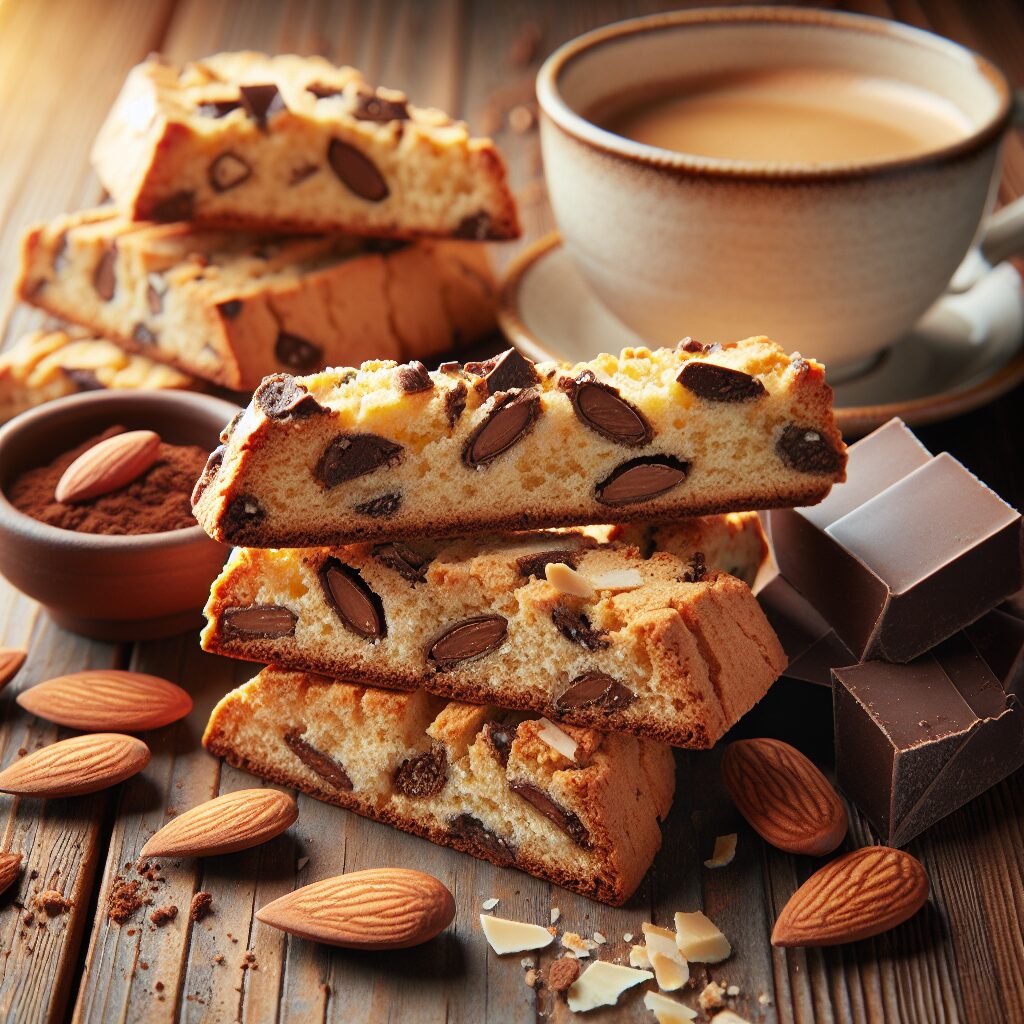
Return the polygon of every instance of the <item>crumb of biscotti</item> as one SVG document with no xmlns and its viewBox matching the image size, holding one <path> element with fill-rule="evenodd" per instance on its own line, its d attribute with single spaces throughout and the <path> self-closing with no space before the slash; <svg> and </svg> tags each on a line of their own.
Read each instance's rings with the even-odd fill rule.
<svg viewBox="0 0 1024 1024">
<path fill-rule="evenodd" d="M 117 924 L 124 925 L 143 905 L 143 899 L 140 894 L 141 884 L 138 880 L 127 880 L 117 875 L 112 882 L 107 901 L 108 917 Z"/>
<path fill-rule="evenodd" d="M 204 919 L 211 911 L 213 899 L 209 892 L 201 891 L 194 894 L 190 905 L 189 914 L 190 920 L 194 922 L 198 922 Z"/>
<path fill-rule="evenodd" d="M 167 905 L 161 907 L 155 908 L 150 915 L 150 920 L 158 927 L 162 927 L 174 920 L 177 916 L 178 912 L 177 906 L 171 905 Z"/>
<path fill-rule="evenodd" d="M 725 992 L 720 985 L 714 981 L 710 981 L 701 992 L 698 998 L 699 1005 L 706 1012 L 723 1006 L 725 1001 Z"/>
<path fill-rule="evenodd" d="M 35 898 L 35 902 L 37 906 L 42 908 L 50 917 L 56 916 L 67 911 L 72 906 L 71 901 L 67 900 L 60 892 L 52 889 L 48 889 L 39 893 Z"/>
</svg>

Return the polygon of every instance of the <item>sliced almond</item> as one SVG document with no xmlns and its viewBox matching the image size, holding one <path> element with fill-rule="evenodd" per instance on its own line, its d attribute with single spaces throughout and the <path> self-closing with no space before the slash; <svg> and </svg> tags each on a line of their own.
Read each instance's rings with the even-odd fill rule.
<svg viewBox="0 0 1024 1024">
<path fill-rule="evenodd" d="M 585 1012 L 602 1006 L 615 1004 L 622 992 L 653 977 L 650 971 L 635 969 L 603 961 L 596 961 L 590 965 L 569 989 L 567 995 L 568 1007 L 574 1012 Z"/>
<path fill-rule="evenodd" d="M 627 591 L 639 588 L 643 585 L 643 578 L 640 572 L 634 568 L 609 570 L 590 577 L 590 582 L 596 590 Z"/>
<path fill-rule="evenodd" d="M 12 853 L 6 852 L 0 854 L 0 893 L 4 892 L 15 880 L 19 874 L 21 869 L 22 855 L 19 853 Z"/>
<path fill-rule="evenodd" d="M 681 961 L 676 957 L 672 957 L 660 952 L 649 952 L 651 964 L 654 971 L 658 987 L 665 991 L 674 991 L 682 987 L 689 979 L 689 969 L 685 961 Z"/>
<path fill-rule="evenodd" d="M 677 946 L 687 961 L 703 963 L 718 963 L 730 956 L 732 951 L 728 940 L 709 918 L 700 912 L 675 914 L 676 936 Z"/>
<path fill-rule="evenodd" d="M 714 849 L 711 858 L 703 862 L 706 868 L 713 869 L 723 867 L 731 863 L 734 859 L 737 845 L 737 834 L 733 833 L 716 837 Z"/>
<path fill-rule="evenodd" d="M 156 832 L 142 848 L 141 856 L 145 858 L 157 856 L 185 856 L 200 857 L 234 852 L 261 844 L 285 831 L 297 819 L 298 811 L 295 801 L 289 794 L 272 789 L 241 790 L 219 796 L 186 811 Z"/>
<path fill-rule="evenodd" d="M 673 999 L 649 990 L 644 997 L 644 1005 L 653 1012 L 658 1024 L 685 1024 L 697 1018 L 697 1013 L 689 1007 Z"/>
<path fill-rule="evenodd" d="M 91 793 L 119 783 L 143 770 L 150 761 L 150 749 L 136 737 L 113 733 L 92 733 L 57 742 L 20 758 L 0 773 L 0 791 L 35 797 L 64 797 Z"/>
<path fill-rule="evenodd" d="M 537 732 L 537 737 L 570 761 L 575 762 L 577 742 L 556 725 L 544 716 L 539 721 L 540 727 Z"/>
<path fill-rule="evenodd" d="M 642 928 L 648 950 L 652 955 L 657 952 L 683 963 L 684 959 L 682 954 L 678 947 L 676 932 L 649 923 L 643 923 Z"/>
<path fill-rule="evenodd" d="M 428 941 L 449 925 L 454 918 L 455 906 L 451 893 L 438 879 L 418 871 L 399 868 L 381 868 L 358 871 L 330 878 L 305 886 L 264 906 L 255 914 L 259 921 L 299 937 L 338 946 L 361 949 L 396 949 L 409 947 Z"/>
<path fill-rule="evenodd" d="M 68 727 L 85 731 L 111 730 L 135 732 L 159 728 L 182 718 L 193 709 L 192 699 L 181 687 L 155 676 L 120 670 L 89 670 L 54 678 L 23 691 L 17 696 L 17 704 L 39 717 Z"/>
<path fill-rule="evenodd" d="M 640 969 L 651 969 L 652 965 L 647 947 L 643 945 L 635 944 L 630 948 L 629 960 L 630 966 Z"/>
<path fill-rule="evenodd" d="M 555 938 L 549 930 L 539 925 L 486 915 L 480 915 L 480 923 L 485 936 L 493 951 L 499 955 L 537 949 L 546 948 Z"/>
<path fill-rule="evenodd" d="M 20 669 L 28 655 L 24 649 L 10 648 L 0 648 L 0 688 L 4 687 Z"/>
<path fill-rule="evenodd" d="M 545 576 L 547 580 L 557 591 L 568 596 L 574 596 L 591 601 L 596 599 L 597 593 L 587 578 L 566 564 L 558 562 L 550 562 L 545 567 Z"/>
<path fill-rule="evenodd" d="M 122 488 L 143 474 L 155 461 L 159 453 L 160 437 L 152 431 L 138 430 L 117 434 L 89 448 L 71 463 L 60 478 L 55 491 L 56 501 L 64 503 L 82 502 Z"/>
</svg>

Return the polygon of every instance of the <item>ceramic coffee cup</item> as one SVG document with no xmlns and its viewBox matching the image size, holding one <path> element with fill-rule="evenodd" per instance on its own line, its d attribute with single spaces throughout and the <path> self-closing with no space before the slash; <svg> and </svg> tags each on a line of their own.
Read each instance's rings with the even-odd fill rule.
<svg viewBox="0 0 1024 1024">
<path fill-rule="evenodd" d="M 558 49 L 538 73 L 543 159 L 551 203 L 565 243 L 594 294 L 646 343 L 672 344 L 685 334 L 709 342 L 766 333 L 782 344 L 837 366 L 851 366 L 899 339 L 943 291 L 974 240 L 994 194 L 1001 140 L 1011 120 L 1011 91 L 1003 75 L 986 60 L 940 37 L 885 20 L 821 10 L 741 8 L 686 11 L 627 21 L 586 34 Z M 645 145 L 604 130 L 587 118 L 613 98 L 708 75 L 794 67 L 840 69 L 910 83 L 952 103 L 966 118 L 963 137 L 949 145 L 899 160 L 817 166 L 784 165 L 698 157 Z"/>
</svg>

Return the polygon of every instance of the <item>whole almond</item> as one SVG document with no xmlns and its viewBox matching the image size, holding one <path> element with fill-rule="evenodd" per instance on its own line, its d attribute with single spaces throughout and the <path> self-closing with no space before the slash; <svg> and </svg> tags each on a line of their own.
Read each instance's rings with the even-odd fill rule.
<svg viewBox="0 0 1024 1024">
<path fill-rule="evenodd" d="M 10 648 L 0 648 L 0 688 L 4 687 L 20 669 L 28 655 L 24 649 Z"/>
<path fill-rule="evenodd" d="M 17 696 L 17 703 L 27 711 L 49 721 L 84 731 L 116 730 L 122 732 L 135 732 L 159 728 L 182 718 L 192 710 L 192 698 L 179 686 L 156 676 L 120 670 L 88 670 L 54 678 L 23 691 Z"/>
<path fill-rule="evenodd" d="M 20 872 L 21 868 L 22 855 L 19 853 L 12 853 L 6 852 L 0 854 L 0 893 L 4 892 L 15 880 Z"/>
<path fill-rule="evenodd" d="M 150 761 L 150 750 L 142 741 L 134 737 L 115 733 L 92 733 L 57 742 L 27 755 L 11 764 L 0 773 L 0 791 L 35 797 L 64 797 L 91 793 L 121 782 L 143 770 Z"/>
<path fill-rule="evenodd" d="M 259 910 L 255 916 L 263 923 L 300 937 L 333 945 L 359 949 L 398 949 L 420 944 L 434 937 L 450 924 L 455 915 L 455 904 L 451 893 L 439 880 L 422 872 L 399 868 L 382 868 L 358 871 L 326 879 L 306 886 L 279 898 Z"/>
<path fill-rule="evenodd" d="M 923 867 L 917 859 L 901 850 L 878 846 L 861 848 L 836 859 L 812 875 L 793 895 L 783 909 L 775 925 L 771 940 L 774 946 L 823 946 L 852 942 L 879 934 L 892 928 L 913 916 L 925 904 L 930 886 Z"/>
<path fill-rule="evenodd" d="M 272 789 L 246 789 L 216 797 L 186 811 L 157 831 L 142 848 L 141 857 L 166 856 L 185 856 L 200 857 L 234 852 L 258 845 L 282 833 L 297 819 L 298 811 L 295 801 L 289 794 Z"/>
<path fill-rule="evenodd" d="M 848 824 L 845 806 L 837 793 L 819 769 L 801 753 L 790 745 L 774 739 L 760 738 L 735 741 L 727 747 L 722 760 L 724 782 L 734 802 L 748 823 L 771 845 L 789 852 L 818 856 L 830 853 L 838 847 L 847 833 Z"/>
<path fill-rule="evenodd" d="M 85 451 L 65 470 L 56 487 L 55 497 L 58 502 L 69 503 L 81 502 L 122 488 L 140 476 L 153 464 L 159 454 L 160 436 L 150 430 L 138 430 L 121 433 L 102 441 Z"/>
</svg>

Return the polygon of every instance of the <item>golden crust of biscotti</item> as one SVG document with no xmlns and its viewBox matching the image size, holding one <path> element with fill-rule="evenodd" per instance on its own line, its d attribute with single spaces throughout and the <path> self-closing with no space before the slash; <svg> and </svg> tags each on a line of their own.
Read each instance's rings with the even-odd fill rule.
<svg viewBox="0 0 1024 1024">
<path fill-rule="evenodd" d="M 236 549 L 211 590 L 202 642 L 205 649 L 235 657 L 313 671 L 373 686 L 426 691 L 463 701 L 532 711 L 578 725 L 632 734 L 687 747 L 709 748 L 765 693 L 785 665 L 784 653 L 747 585 L 731 576 L 708 569 L 694 548 L 689 561 L 663 551 L 648 557 L 618 542 L 599 544 L 583 530 L 327 549 Z M 567 595 L 545 578 L 547 562 L 568 563 L 595 588 L 592 598 Z M 453 652 L 440 638 L 461 635 L 465 628 L 494 631 L 478 648 Z M 749 529 L 735 536 L 761 532 L 756 515 L 748 516 Z M 722 529 L 711 519 L 703 531 L 710 540 Z M 736 560 L 726 549 L 719 554 L 726 562 Z"/>
<path fill-rule="evenodd" d="M 541 740 L 539 720 L 441 700 L 426 695 L 378 691 L 305 673 L 269 668 L 221 700 L 211 716 L 203 741 L 208 751 L 247 771 L 501 866 L 512 866 L 613 906 L 625 902 L 640 883 L 661 843 L 659 822 L 668 814 L 674 790 L 674 759 L 668 746 L 569 726 L 564 731 L 578 744 L 572 761 Z M 419 777 L 419 796 L 400 791 L 400 767 L 423 755 L 431 759 L 434 779 Z M 560 826 L 511 788 L 525 784 L 542 794 L 564 817 Z M 468 815 L 500 842 L 474 841 L 472 832 L 458 826 L 460 815 Z M 512 740 L 506 747 L 490 738 L 495 727 Z"/>
<path fill-rule="evenodd" d="M 131 222 L 109 207 L 66 215 L 29 229 L 23 237 L 18 292 L 25 301 L 115 339 L 121 346 L 232 389 L 253 390 L 265 376 L 286 369 L 318 369 L 373 357 L 422 360 L 479 339 L 494 327 L 495 291 L 485 251 L 470 242 L 422 240 L 407 244 L 335 236 L 292 239 L 199 229 L 189 225 Z"/>
<path fill-rule="evenodd" d="M 517 214 L 502 160 L 491 139 L 473 138 L 465 125 L 436 110 L 414 107 L 398 92 L 370 87 L 355 69 L 333 65 L 323 58 L 241 52 L 220 54 L 179 66 L 157 55 L 132 69 L 95 143 L 91 157 L 98 176 L 117 204 L 136 220 L 183 220 L 234 229 L 310 233 L 340 232 L 398 238 L 432 236 L 506 240 L 520 235 Z"/>
<path fill-rule="evenodd" d="M 230 425 L 193 500 L 196 516 L 209 534 L 222 542 L 268 547 L 303 546 L 609 522 L 647 521 L 718 512 L 816 503 L 844 476 L 845 450 L 832 416 L 831 393 L 820 364 L 786 353 L 764 337 L 721 346 L 683 345 L 676 349 L 629 349 L 573 366 L 530 362 L 513 352 L 499 364 L 447 364 L 436 373 L 386 360 L 364 363 L 360 369 L 265 381 L 243 415 Z M 723 376 L 739 388 L 731 392 L 715 383 Z"/>
</svg>

